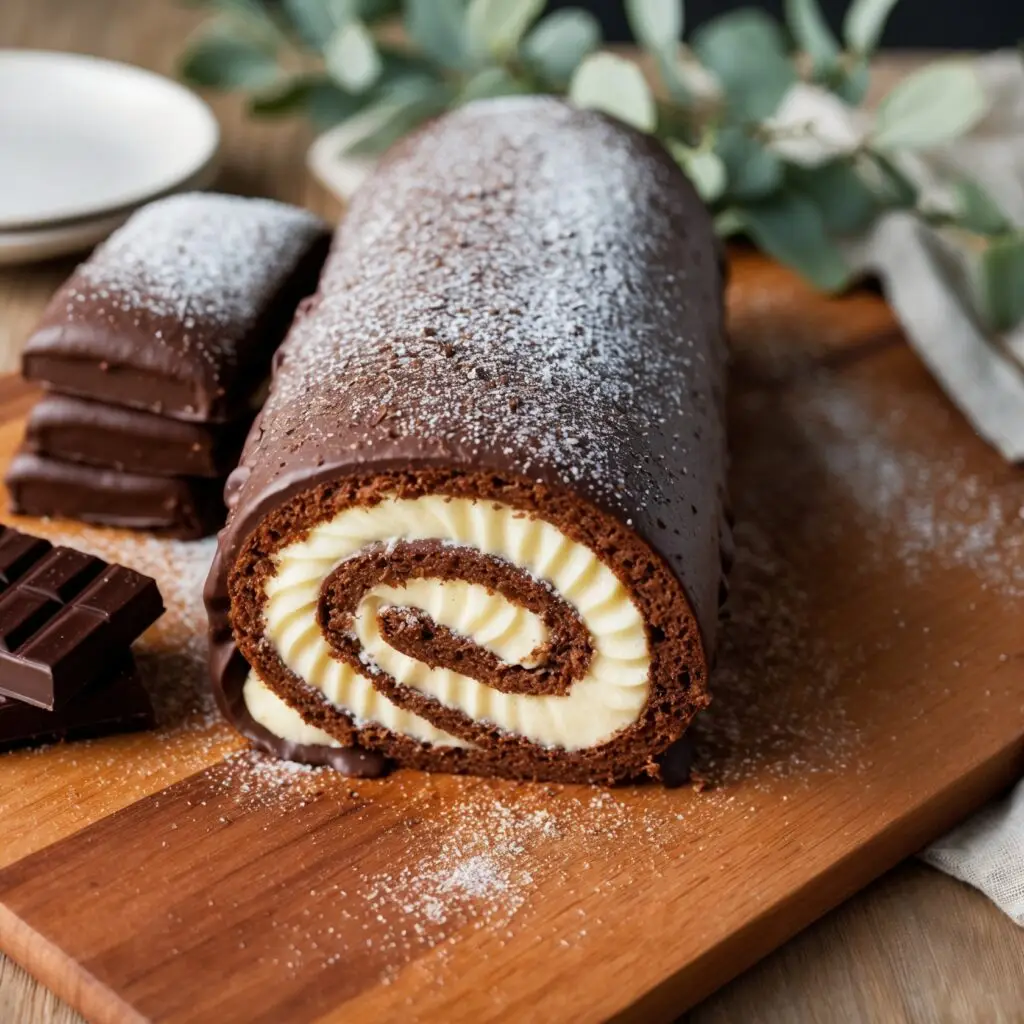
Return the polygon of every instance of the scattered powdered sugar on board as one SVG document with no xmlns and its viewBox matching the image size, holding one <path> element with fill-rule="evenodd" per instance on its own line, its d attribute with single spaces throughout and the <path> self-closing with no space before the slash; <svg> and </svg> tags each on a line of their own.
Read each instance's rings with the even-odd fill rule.
<svg viewBox="0 0 1024 1024">
<path fill-rule="evenodd" d="M 805 404 L 804 428 L 824 458 L 830 473 L 859 504 L 864 514 L 895 537 L 897 558 L 915 578 L 932 565 L 968 567 L 988 586 L 1009 598 L 1024 598 L 1024 490 L 1020 486 L 1008 492 L 966 468 L 962 451 L 944 451 L 940 458 L 928 457 L 895 440 L 893 432 L 915 414 L 914 401 L 880 415 L 869 407 L 855 387 L 818 387 Z"/>
<path fill-rule="evenodd" d="M 485 931 L 500 945 L 538 925 L 533 916 L 521 919 L 542 884 L 555 887 L 570 922 L 556 928 L 563 945 L 601 925 L 600 916 L 583 909 L 587 898 L 607 893 L 625 884 L 629 874 L 595 875 L 578 869 L 613 857 L 656 879 L 673 872 L 682 835 L 699 836 L 707 815 L 674 793 L 653 785 L 612 791 L 596 788 L 504 782 L 400 771 L 381 781 L 346 779 L 328 769 L 277 763 L 246 751 L 228 759 L 214 781 L 214 793 L 196 805 L 200 820 L 209 824 L 209 805 L 215 802 L 221 825 L 228 826 L 236 815 L 269 813 L 268 829 L 276 817 L 316 812 L 311 805 L 336 807 L 333 827 L 354 838 L 355 845 L 324 863 L 312 850 L 333 843 L 317 826 L 301 844 L 311 857 L 302 876 L 317 879 L 302 895 L 316 896 L 300 918 L 276 916 L 268 922 L 277 937 L 267 965 L 292 975 L 312 961 L 326 969 L 359 955 L 368 969 L 376 965 L 381 983 L 390 983 L 405 964 L 427 949 L 445 953 L 466 931 Z M 737 810 L 743 815 L 755 812 L 749 805 Z"/>
</svg>

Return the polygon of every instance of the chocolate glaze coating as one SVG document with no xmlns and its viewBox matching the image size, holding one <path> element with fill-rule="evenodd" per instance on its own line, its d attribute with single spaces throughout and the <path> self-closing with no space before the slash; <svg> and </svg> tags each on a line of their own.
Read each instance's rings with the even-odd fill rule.
<svg viewBox="0 0 1024 1024">
<path fill-rule="evenodd" d="M 685 590 L 708 659 L 714 646 L 720 583 L 725 469 L 722 277 L 710 219 L 689 183 L 657 143 L 603 117 L 547 98 L 514 98 L 471 104 L 402 142 L 354 200 L 326 265 L 317 296 L 303 308 L 278 356 L 271 394 L 229 484 L 230 515 L 207 588 L 214 644 L 230 648 L 228 578 L 261 521 L 311 489 L 345 477 L 439 470 L 495 475 L 497 491 L 503 479 L 533 482 L 553 495 L 575 496 L 623 523 L 662 558 Z M 214 667 L 214 687 L 229 718 L 238 705 L 219 658 Z"/>
<path fill-rule="evenodd" d="M 33 408 L 26 425 L 24 448 L 33 453 L 55 459 L 150 476 L 187 476 L 223 478 L 235 467 L 252 417 L 228 424 L 208 424 L 187 422 L 132 409 L 49 392 Z"/>
<path fill-rule="evenodd" d="M 206 193 L 171 196 L 140 209 L 81 265 L 53 297 L 23 353 L 23 375 L 66 393 L 191 421 L 224 422 L 243 417 L 300 300 L 313 290 L 326 251 L 328 232 L 326 224 L 309 212 L 277 202 Z"/>
<path fill-rule="evenodd" d="M 13 512 L 24 515 L 66 517 L 100 525 L 151 531 L 182 539 L 197 539 L 215 533 L 225 518 L 221 482 L 217 478 L 156 476 L 88 466 L 21 451 L 10 462 L 5 479 Z"/>
</svg>

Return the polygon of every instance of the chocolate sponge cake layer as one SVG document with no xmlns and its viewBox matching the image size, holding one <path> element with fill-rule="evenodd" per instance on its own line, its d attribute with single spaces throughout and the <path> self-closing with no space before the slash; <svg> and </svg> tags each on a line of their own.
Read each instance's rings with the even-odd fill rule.
<svg viewBox="0 0 1024 1024">
<path fill-rule="evenodd" d="M 656 143 L 599 115 L 546 98 L 514 98 L 469 105 L 400 144 L 354 200 L 328 260 L 317 295 L 304 306 L 277 358 L 270 396 L 227 489 L 230 515 L 208 583 L 214 687 L 226 715 L 263 750 L 369 773 L 389 759 L 411 767 L 553 780 L 611 782 L 646 774 L 661 777 L 661 759 L 706 702 L 722 572 L 724 476 L 722 281 L 710 219 L 686 179 Z"/>
</svg>

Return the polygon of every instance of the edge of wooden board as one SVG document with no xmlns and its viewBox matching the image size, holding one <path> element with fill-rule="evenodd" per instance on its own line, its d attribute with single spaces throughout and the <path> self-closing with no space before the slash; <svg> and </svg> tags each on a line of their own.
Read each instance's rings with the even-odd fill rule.
<svg viewBox="0 0 1024 1024">
<path fill-rule="evenodd" d="M 89 1020 L 104 1024 L 147 1024 L 147 1020 L 109 988 L 99 981 L 59 947 L 27 924 L 0 900 L 0 949 L 55 995 L 71 1006 Z"/>
<path fill-rule="evenodd" d="M 798 890 L 780 900 L 692 962 L 681 967 L 645 993 L 624 993 L 620 1006 L 607 1008 L 607 1019 L 628 1022 L 671 1021 L 734 978 L 903 859 L 911 855 L 1013 782 L 1024 768 L 1024 739 L 1015 739 L 950 784 L 931 793 L 926 800 L 889 824 L 884 830 L 812 878 Z M 149 1020 L 50 940 L 24 922 L 0 898 L 0 948 L 40 982 L 90 1020 L 105 1024 L 140 1024 Z M 131 814 L 138 803 L 165 799 L 168 790 L 189 786 L 206 773 L 217 768 L 216 764 L 102 819 L 82 831 L 120 815 Z M 316 1020 L 324 1022 L 343 1019 L 348 1011 L 344 1004 Z M 74 839 L 81 831 L 46 847 L 32 857 Z M 580 1020 L 598 1019 L 584 1010 Z"/>
<path fill-rule="evenodd" d="M 749 968 L 902 861 L 915 854 L 1018 780 L 1024 772 L 1024 736 L 1010 743 L 916 807 L 891 823 L 882 831 L 813 878 L 806 885 L 775 904 L 714 948 L 614 1014 L 612 1020 L 626 1022 L 672 1021 Z"/>
</svg>

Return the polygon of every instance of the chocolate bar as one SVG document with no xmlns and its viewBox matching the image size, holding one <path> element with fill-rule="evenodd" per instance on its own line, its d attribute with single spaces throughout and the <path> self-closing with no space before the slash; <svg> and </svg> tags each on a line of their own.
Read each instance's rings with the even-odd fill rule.
<svg viewBox="0 0 1024 1024">
<path fill-rule="evenodd" d="M 347 771 L 378 769 L 359 750 L 414 768 L 565 782 L 610 783 L 645 776 L 678 783 L 680 741 L 708 696 L 727 544 L 723 277 L 712 220 L 690 183 L 656 140 L 552 98 L 518 97 L 468 104 L 394 146 L 351 203 L 314 297 L 279 351 L 270 395 L 228 486 L 230 513 L 207 585 L 213 688 L 225 716 L 254 743 L 283 757 L 332 763 Z"/>
<path fill-rule="evenodd" d="M 233 424 L 201 424 L 161 417 L 154 414 L 51 392 L 45 395 L 34 407 L 27 422 L 24 447 L 28 451 L 51 458 L 151 476 L 225 477 L 235 466 L 251 420 L 250 415 Z"/>
<path fill-rule="evenodd" d="M 83 739 L 152 728 L 155 724 L 151 700 L 139 680 L 133 659 L 128 654 L 100 679 L 57 710 L 49 711 L 15 700 L 0 696 L 0 752 L 53 742 Z"/>
<path fill-rule="evenodd" d="M 81 265 L 53 298 L 23 353 L 23 375 L 63 392 L 187 421 L 230 422 L 244 418 L 299 301 L 314 289 L 328 242 L 327 226 L 310 212 L 268 200 L 200 193 L 171 196 L 140 209 Z"/>
<path fill-rule="evenodd" d="M 0 527 L 0 562 L 3 566 L 3 587 L 0 596 L 0 694 L 50 711 L 60 706 L 102 674 L 111 661 L 111 651 L 123 651 L 163 613 L 163 603 L 154 580 L 135 571 L 67 547 L 56 547 L 8 527 Z"/>
<path fill-rule="evenodd" d="M 217 478 L 155 476 L 94 467 L 58 460 L 24 451 L 16 455 L 10 464 L 6 478 L 12 511 L 25 515 L 65 517 L 101 525 L 147 530 L 182 539 L 197 539 L 216 532 L 224 520 L 223 481 Z"/>
</svg>

